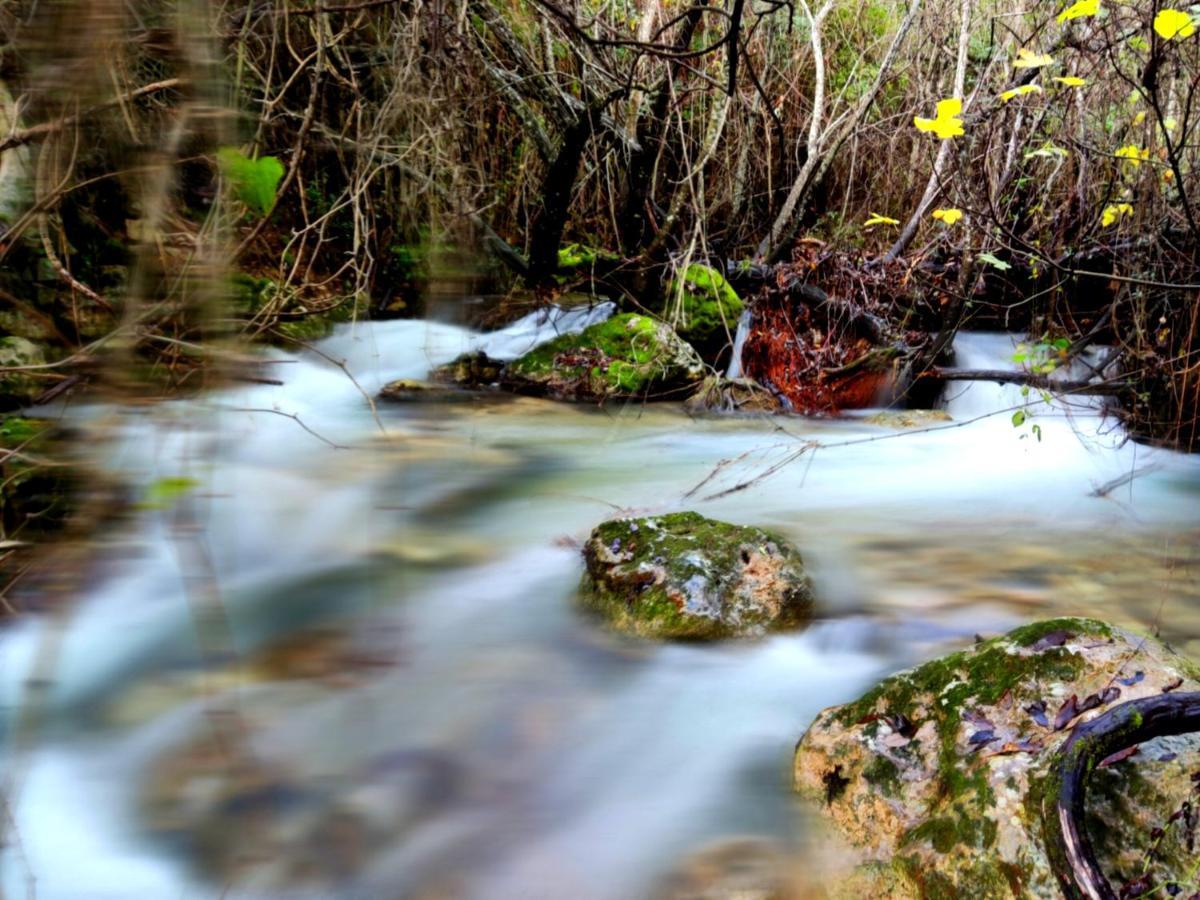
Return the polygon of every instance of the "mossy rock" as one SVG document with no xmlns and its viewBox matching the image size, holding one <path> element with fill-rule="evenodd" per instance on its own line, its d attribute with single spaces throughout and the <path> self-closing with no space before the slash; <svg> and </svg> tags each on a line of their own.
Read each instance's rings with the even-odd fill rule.
<svg viewBox="0 0 1200 900">
<path fill-rule="evenodd" d="M 685 409 L 692 413 L 754 414 L 783 412 L 783 405 L 777 397 L 761 385 L 749 379 L 728 379 L 716 374 L 706 378 L 695 392 L 684 403 Z"/>
<path fill-rule="evenodd" d="M 429 377 L 432 382 L 463 387 L 480 387 L 496 385 L 500 380 L 506 366 L 502 361 L 496 360 L 481 352 L 473 352 L 460 355 L 450 362 L 434 369 Z"/>
<path fill-rule="evenodd" d="M 794 762 L 795 789 L 820 809 L 869 867 L 891 867 L 906 897 L 1057 897 L 1061 894 L 1041 839 L 1042 806 L 1050 801 L 1051 760 L 1074 726 L 1119 702 L 1154 695 L 1176 684 L 1189 691 L 1200 685 L 1193 665 L 1153 639 L 1134 637 L 1102 622 L 1084 619 L 1055 619 L 1032 624 L 886 679 L 857 701 L 822 711 L 797 745 Z M 1136 873 L 1154 827 L 1162 827 L 1193 790 L 1187 776 L 1200 765 L 1200 738 L 1186 737 L 1164 754 L 1150 741 L 1139 754 L 1094 776 L 1087 809 L 1090 834 L 1114 886 Z M 1182 877 L 1184 840 L 1177 827 L 1170 846 L 1161 846 L 1158 864 Z M 1081 716 L 1055 720 L 1072 697 L 1085 707 L 1095 694 L 1096 706 Z"/>
<path fill-rule="evenodd" d="M 675 395 L 701 379 L 704 366 L 696 351 L 665 324 L 649 317 L 624 313 L 592 326 L 577 334 L 563 335 L 535 348 L 509 365 L 504 372 L 504 382 L 516 391 L 546 395 L 562 399 L 600 401 L 611 398 L 660 397 Z"/>
<path fill-rule="evenodd" d="M 808 620 L 813 600 L 812 587 L 799 552 L 784 540 L 761 529 L 714 521 L 691 511 L 651 517 L 610 520 L 595 528 L 584 546 L 586 569 L 581 590 L 584 603 L 599 613 L 617 630 L 645 637 L 688 640 L 705 640 L 750 636 L 798 627 Z"/>
<path fill-rule="evenodd" d="M 692 263 L 670 283 L 667 293 L 665 317 L 673 323 L 678 333 L 696 348 L 706 360 L 715 360 L 725 346 L 730 345 L 744 307 L 742 300 L 719 272 L 707 265 Z"/>
<path fill-rule="evenodd" d="M 24 372 L 17 371 L 0 373 L 0 403 L 9 407 L 26 405 L 53 383 Z M 11 336 L 0 337 L 0 368 L 41 366 L 46 364 L 47 359 L 42 346 L 26 338 Z"/>
</svg>

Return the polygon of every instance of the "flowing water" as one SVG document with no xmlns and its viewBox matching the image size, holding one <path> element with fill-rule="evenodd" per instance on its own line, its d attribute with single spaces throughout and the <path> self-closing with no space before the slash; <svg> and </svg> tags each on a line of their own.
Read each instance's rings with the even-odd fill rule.
<svg viewBox="0 0 1200 900">
<path fill-rule="evenodd" d="M 605 308 L 533 316 L 488 336 L 445 324 L 410 321 L 350 325 L 308 355 L 272 354 L 269 368 L 283 382 L 148 408 L 73 413 L 110 435 L 110 465 L 136 485 L 190 478 L 180 498 L 146 505 L 126 533 L 110 537 L 93 585 L 67 617 L 26 621 L 0 636 L 8 840 L 0 860 L 5 895 L 62 898 L 256 897 L 621 898 L 652 896 L 667 871 L 697 847 L 741 835 L 757 836 L 804 860 L 808 829 L 787 789 L 792 745 L 820 708 L 853 698 L 883 674 L 1031 618 L 1063 613 L 1093 614 L 1161 632 L 1184 649 L 1200 647 L 1200 460 L 1134 445 L 1092 404 L 1049 403 L 994 384 L 953 384 L 945 402 L 952 419 L 901 432 L 857 419 L 689 418 L 678 405 L 572 406 L 525 398 L 439 405 L 369 403 L 387 380 L 417 377 L 469 347 L 508 359 L 560 330 L 577 330 L 609 313 Z M 577 544 L 596 522 L 613 515 L 683 509 L 780 530 L 801 546 L 819 587 L 817 618 L 807 630 L 758 642 L 702 646 L 645 643 L 610 635 L 572 602 L 582 567 Z M 1010 367 L 1014 340 L 1001 335 L 960 335 L 960 366 Z"/>
</svg>

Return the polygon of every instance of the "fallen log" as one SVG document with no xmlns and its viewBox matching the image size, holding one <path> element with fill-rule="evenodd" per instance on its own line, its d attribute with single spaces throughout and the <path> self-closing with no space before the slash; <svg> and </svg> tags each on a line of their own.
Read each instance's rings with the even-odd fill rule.
<svg viewBox="0 0 1200 900">
<path fill-rule="evenodd" d="M 1166 694 L 1133 700 L 1118 705 L 1088 722 L 1076 726 L 1071 736 L 1060 748 L 1052 768 L 1054 780 L 1041 804 L 1043 835 L 1047 852 L 1065 896 L 1070 900 L 1118 900 L 1119 895 L 1108 882 L 1097 860 L 1084 824 L 1087 779 L 1101 761 L 1114 754 L 1151 739 L 1200 731 L 1200 692 Z"/>
<path fill-rule="evenodd" d="M 919 380 L 925 379 L 937 381 L 986 381 L 1021 385 L 1058 394 L 1091 395 L 1117 395 L 1133 388 L 1129 382 L 1116 380 L 1065 380 L 1047 375 L 1028 372 L 1000 370 L 973 370 L 933 367 L 925 370 L 917 376 Z"/>
</svg>

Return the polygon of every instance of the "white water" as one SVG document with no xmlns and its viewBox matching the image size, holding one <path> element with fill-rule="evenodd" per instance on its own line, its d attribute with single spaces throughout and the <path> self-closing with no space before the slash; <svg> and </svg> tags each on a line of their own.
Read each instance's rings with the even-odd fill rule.
<svg viewBox="0 0 1200 900">
<path fill-rule="evenodd" d="M 508 359 L 559 331 L 580 329 L 612 312 L 608 307 L 527 319 L 491 336 L 424 322 L 371 323 L 345 329 L 319 348 L 353 375 L 317 356 L 274 355 L 273 373 L 285 383 L 116 415 L 113 465 L 141 485 L 169 475 L 195 478 L 201 485 L 181 501 L 199 523 L 212 571 L 192 565 L 197 541 L 171 524 L 178 510 L 143 512 L 116 561 L 59 630 L 35 620 L 0 635 L 7 774 L 18 842 L 0 856 L 6 894 L 22 894 L 31 875 L 39 897 L 208 897 L 217 893 L 138 811 L 139 784 L 217 709 L 247 721 L 256 757 L 286 771 L 310 807 L 356 810 L 378 833 L 367 861 L 351 876 L 299 888 L 269 865 L 252 866 L 227 896 L 406 896 L 424 885 L 452 886 L 451 896 L 621 898 L 641 895 L 680 854 L 709 839 L 748 831 L 798 841 L 785 781 L 791 746 L 819 708 L 854 697 L 879 675 L 979 632 L 1003 629 L 1040 611 L 978 598 L 981 584 L 932 572 L 900 585 L 865 547 L 908 555 L 978 541 L 997 556 L 1074 534 L 1134 539 L 1199 527 L 1200 461 L 1125 443 L 1095 409 L 1029 403 L 1027 424 L 1014 428 L 1011 413 L 1028 399 L 985 383 L 955 389 L 947 405 L 956 422 L 902 435 L 851 420 L 690 420 L 674 407 L 580 408 L 524 399 L 472 407 L 380 407 L 377 421 L 365 399 L 392 378 L 417 377 L 468 348 Z M 797 540 L 819 582 L 820 620 L 805 632 L 755 644 L 712 647 L 654 646 L 609 637 L 570 603 L 581 562 L 562 538 L 580 538 L 615 507 L 639 512 L 693 507 L 714 517 L 775 527 Z M 245 655 L 314 623 L 342 627 L 387 663 L 354 684 L 219 682 L 205 691 L 187 586 L 217 591 L 235 651 Z M 39 731 L 18 748 L 13 722 L 31 666 L 51 652 L 57 660 Z M 963 334 L 956 345 L 962 367 L 1011 366 L 1011 339 Z M 1151 463 L 1155 468 L 1113 496 L 1090 497 L 1095 488 Z M 453 787 L 430 799 L 412 785 L 445 769 Z M 1083 595 L 1053 600 L 1077 608 L 1099 601 Z"/>
<path fill-rule="evenodd" d="M 730 379 L 741 378 L 743 374 L 742 357 L 744 346 L 749 334 L 751 315 L 749 310 L 744 310 L 739 319 L 733 343 L 729 365 L 725 376 Z"/>
</svg>

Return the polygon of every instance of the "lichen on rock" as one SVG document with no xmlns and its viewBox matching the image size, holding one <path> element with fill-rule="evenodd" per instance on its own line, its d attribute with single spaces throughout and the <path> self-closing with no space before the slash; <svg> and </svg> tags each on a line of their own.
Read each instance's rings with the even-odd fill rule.
<svg viewBox="0 0 1200 900">
<path fill-rule="evenodd" d="M 888 678 L 855 702 L 822 711 L 799 742 L 793 763 L 796 790 L 816 804 L 867 866 L 890 866 L 906 887 L 903 896 L 1058 897 L 1059 889 L 1041 839 L 1042 803 L 1053 803 L 1050 772 L 1054 754 L 1076 723 L 1122 701 L 1159 693 L 1165 688 L 1197 683 L 1195 667 L 1153 639 L 1138 638 L 1093 619 L 1057 619 L 1031 624 Z M 1166 765 L 1192 772 L 1200 760 L 1200 739 L 1177 739 L 1173 757 L 1152 747 L 1095 775 L 1088 806 L 1089 828 L 1096 846 L 1111 854 L 1104 862 L 1115 885 L 1134 875 L 1155 827 L 1162 827 L 1191 789 L 1186 777 L 1167 777 Z"/>
<path fill-rule="evenodd" d="M 704 640 L 757 635 L 802 625 L 808 618 L 814 595 L 800 554 L 784 540 L 758 528 L 739 526 L 708 519 L 692 511 L 657 516 L 610 520 L 595 528 L 585 545 L 586 570 L 581 590 L 584 603 L 601 614 L 615 629 L 645 637 L 690 640 Z"/>
<path fill-rule="evenodd" d="M 503 381 L 514 390 L 572 400 L 670 396 L 699 381 L 703 373 L 703 364 L 696 352 L 667 325 L 652 318 L 635 314 L 622 314 L 577 333 L 562 335 L 533 349 L 506 367 Z"/>
</svg>

